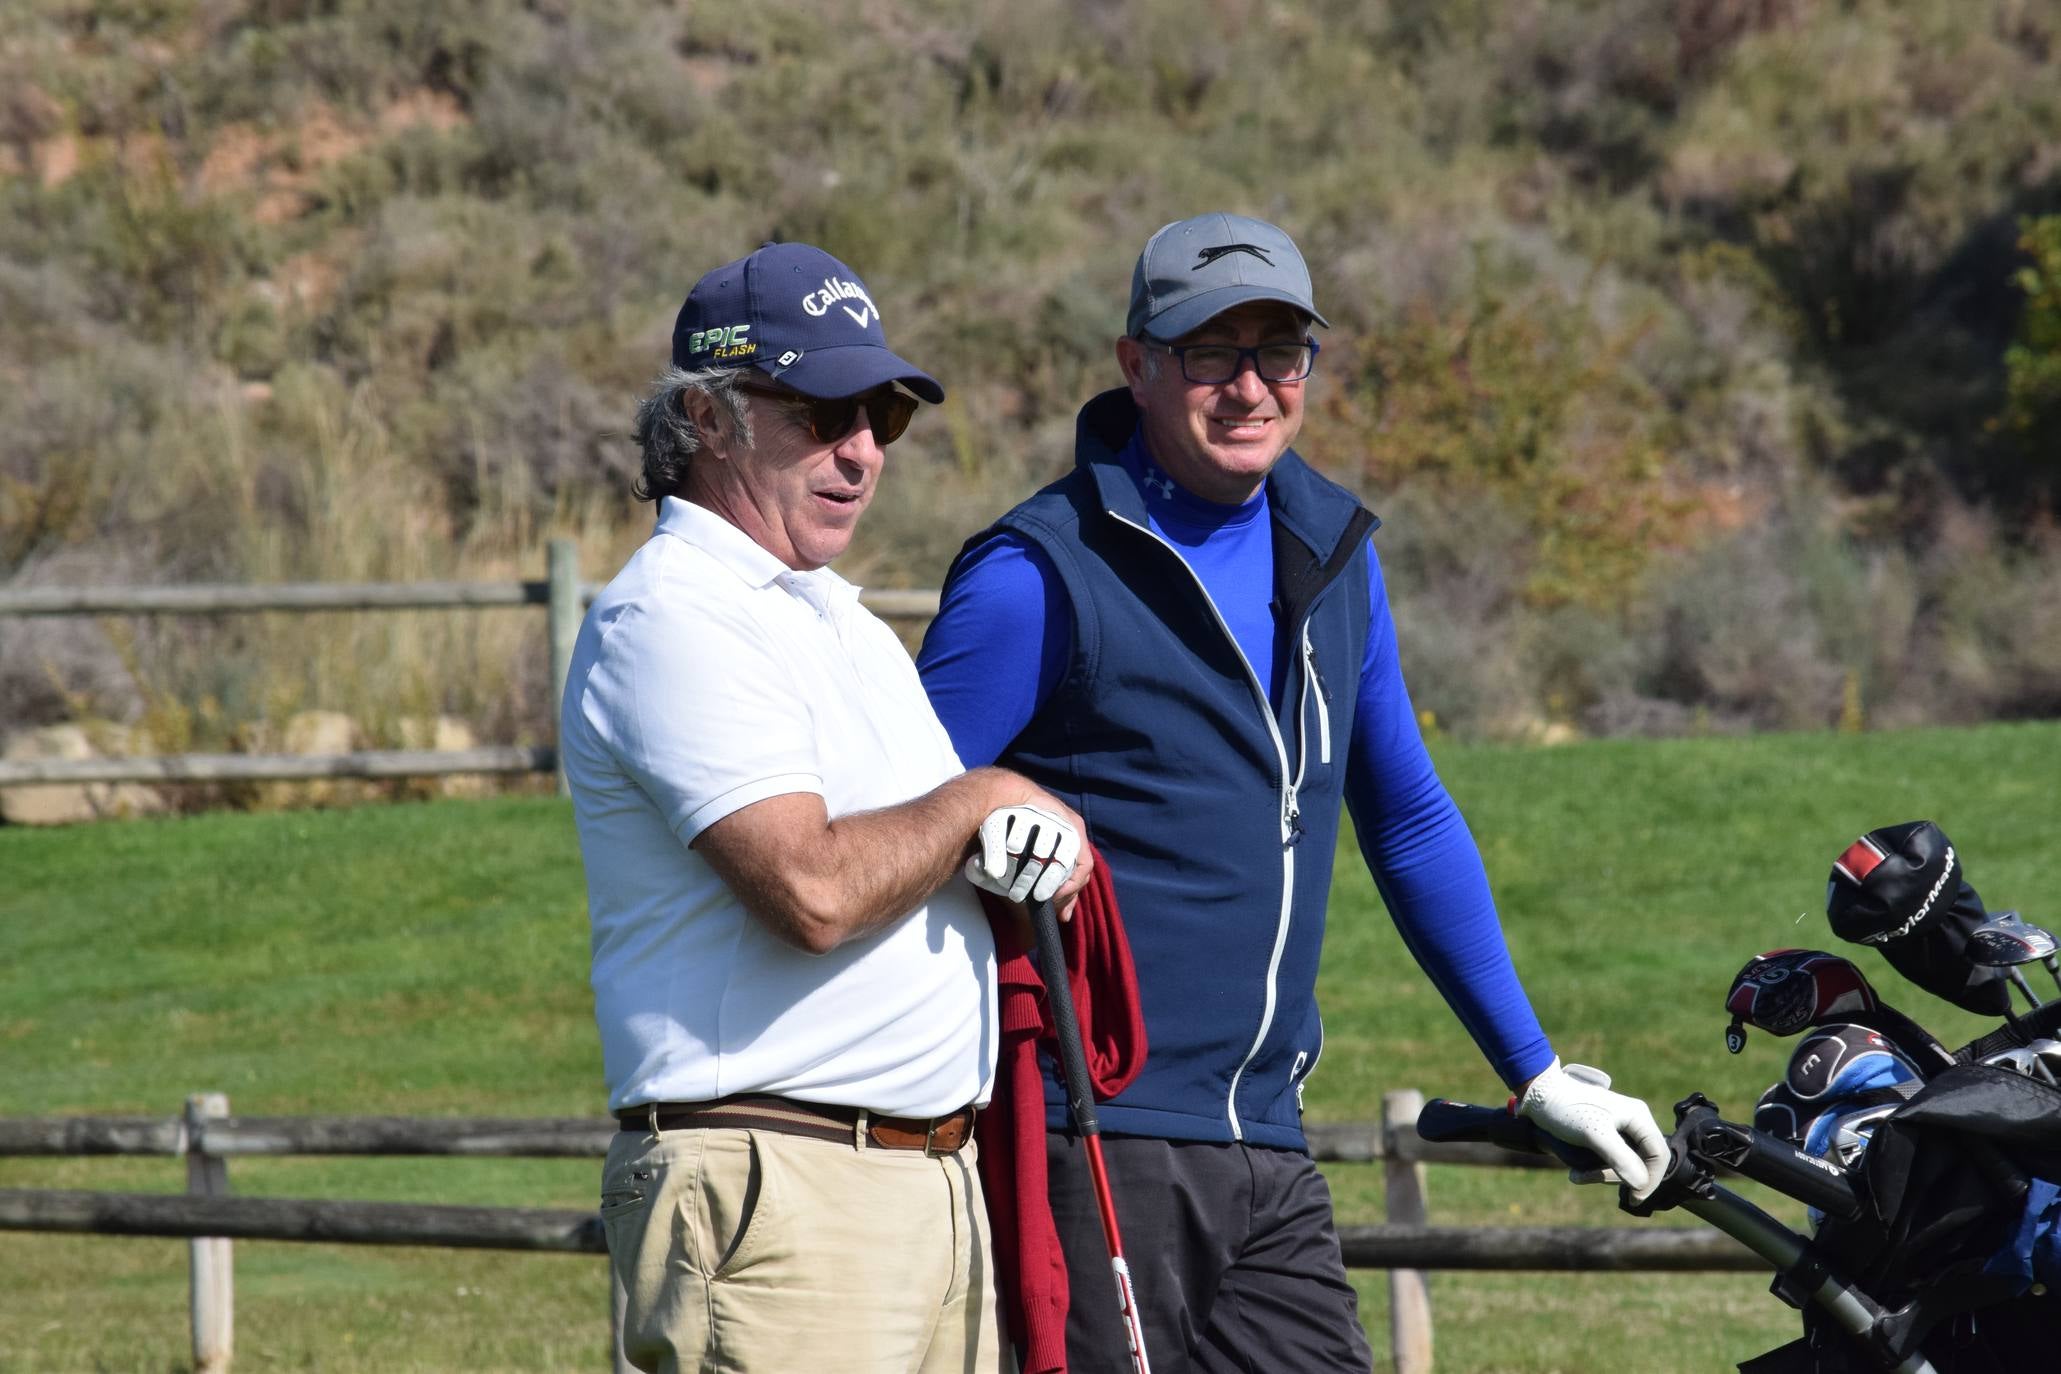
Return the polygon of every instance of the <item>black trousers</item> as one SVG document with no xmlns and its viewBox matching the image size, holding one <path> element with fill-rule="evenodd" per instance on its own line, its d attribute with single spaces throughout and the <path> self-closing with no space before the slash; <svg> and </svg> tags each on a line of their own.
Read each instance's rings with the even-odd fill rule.
<svg viewBox="0 0 2061 1374">
<path fill-rule="evenodd" d="M 1103 1136 L 1103 1151 L 1154 1374 L 1241 1374 L 1292 1370 L 1300 1374 L 1368 1374 L 1373 1360 L 1342 1261 L 1327 1185 L 1309 1157 L 1299 1152 L 1242 1145 Z M 1049 1194 L 1071 1282 L 1066 1346 L 1071 1374 L 1132 1374 L 1085 1152 L 1075 1134 L 1048 1133 Z"/>
</svg>

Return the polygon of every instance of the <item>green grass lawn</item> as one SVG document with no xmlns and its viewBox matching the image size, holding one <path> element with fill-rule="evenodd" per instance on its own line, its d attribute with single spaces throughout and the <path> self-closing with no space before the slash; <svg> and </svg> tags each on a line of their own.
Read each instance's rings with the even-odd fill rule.
<svg viewBox="0 0 2061 1374">
<path fill-rule="evenodd" d="M 106 824 L 60 831 L 0 830 L 0 1114 L 175 1113 L 189 1091 L 222 1090 L 240 1114 L 598 1115 L 604 1099 L 587 985 L 583 885 L 568 809 L 553 799 L 521 799 Z M 1740 1117 L 1781 1067 L 1786 1044 L 1757 1035 L 1737 1059 L 1722 1052 L 1723 994 L 1740 963 L 1769 946 L 1833 944 L 1820 913 L 1830 859 L 1863 828 L 1924 816 L 1943 824 L 1989 903 L 2061 920 L 2061 888 L 2049 867 L 2061 725 L 2016 725 L 1957 731 L 1440 750 L 1440 765 L 1483 846 L 1521 972 L 1563 1055 L 1598 1062 L 1659 1109 L 1698 1089 Z M 237 1368 L 353 1371 L 605 1369 L 605 1271 L 593 1258 L 243 1242 L 237 1249 Z M 1440 1371 L 1719 1370 L 1790 1335 L 1795 1321 L 1754 1276 L 1443 1274 L 1432 1279 Z M 1495 1102 L 1502 1090 L 1402 949 L 1350 844 L 1341 855 L 1323 979 L 1329 1042 L 1307 1102 L 1313 1118 L 1370 1119 L 1394 1087 Z M 184 1242 L 0 1233 L 0 1370 L 170 1371 L 187 1367 Z M 592 1205 L 597 1165 L 583 1161 L 287 1159 L 234 1161 L 231 1184 L 242 1194 L 568 1206 Z M 1607 1196 L 1546 1175 L 1439 1167 L 1429 1180 L 1434 1222 L 1617 1224 Z M 0 1186 L 177 1191 L 184 1171 L 173 1159 L 0 1160 Z M 1953 1041 L 1981 1027 L 1872 964 L 1881 991 Z M 1378 1169 L 1329 1168 L 1343 1221 L 1381 1219 Z M 1377 1350 L 1386 1346 L 1383 1275 L 1361 1285 Z"/>
</svg>

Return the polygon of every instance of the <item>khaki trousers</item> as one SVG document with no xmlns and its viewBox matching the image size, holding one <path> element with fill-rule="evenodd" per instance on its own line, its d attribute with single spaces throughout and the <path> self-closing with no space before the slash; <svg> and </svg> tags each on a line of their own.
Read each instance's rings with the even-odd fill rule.
<svg viewBox="0 0 2061 1374">
<path fill-rule="evenodd" d="M 1013 1374 L 1016 1364 L 1001 1331 L 986 1216 L 971 1143 L 951 1156 L 866 1148 L 765 1131 L 715 1128 L 617 1134 L 604 1167 L 601 1210 L 613 1268 L 628 1297 L 622 1337 L 630 1363 L 651 1374 L 780 1374 L 785 1371 L 850 1371 L 854 1374 Z"/>
</svg>

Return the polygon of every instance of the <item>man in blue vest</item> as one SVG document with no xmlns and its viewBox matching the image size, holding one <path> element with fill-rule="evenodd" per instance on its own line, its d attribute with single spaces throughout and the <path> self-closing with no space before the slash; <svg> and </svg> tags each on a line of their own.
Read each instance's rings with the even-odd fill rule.
<svg viewBox="0 0 2061 1374">
<path fill-rule="evenodd" d="M 1004 763 L 1073 806 L 1108 864 L 1136 965 L 1149 1047 L 1144 1072 L 1100 1112 L 1112 1183 L 1153 1358 L 1170 1369 L 1367 1371 L 1372 1361 L 1331 1222 L 1330 1194 L 1307 1154 L 1299 1099 L 1323 1049 L 1314 991 L 1341 801 L 1389 910 L 1412 952 L 1529 1115 L 1552 1133 L 1595 1149 L 1637 1193 L 1659 1180 L 1667 1151 L 1649 1110 L 1594 1070 L 1560 1065 L 1511 966 L 1478 850 L 1424 748 L 1402 678 L 1368 510 L 1293 453 L 1322 317 L 1297 246 L 1273 224 L 1217 212 L 1165 226 L 1148 241 L 1134 271 L 1126 333 L 1115 345 L 1125 385 L 1091 399 L 1078 418 L 1075 469 L 971 539 L 956 559 L 918 662 L 929 696 L 966 767 Z M 1129 1369 L 1086 1173 L 1049 1065 L 1046 1092 L 1052 1206 L 1074 1291 L 1066 1338 L 1075 1374 Z"/>
</svg>

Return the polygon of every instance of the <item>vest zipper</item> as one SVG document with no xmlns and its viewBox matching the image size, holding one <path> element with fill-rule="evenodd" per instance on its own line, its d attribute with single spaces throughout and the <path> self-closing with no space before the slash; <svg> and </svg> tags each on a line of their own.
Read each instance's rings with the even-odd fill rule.
<svg viewBox="0 0 2061 1374">
<path fill-rule="evenodd" d="M 1329 722 L 1329 694 L 1322 681 L 1317 669 L 1309 623 L 1306 619 L 1303 628 L 1302 643 L 1305 671 L 1303 699 L 1308 702 L 1312 685 L 1316 688 L 1316 701 L 1319 729 L 1319 763 L 1329 764 L 1331 760 L 1331 732 Z"/>
<path fill-rule="evenodd" d="M 1234 1100 L 1244 1073 L 1263 1045 L 1276 1010 L 1278 969 L 1285 950 L 1293 906 L 1295 841 L 1301 831 L 1297 795 L 1298 780 L 1290 779 L 1288 753 L 1265 688 L 1201 579 L 1173 545 L 1152 530 L 1112 511 L 1111 517 L 1149 537 L 1171 554 L 1190 576 L 1219 627 L 1243 665 L 1275 749 L 1281 772 L 1280 839 L 1283 863 L 1282 892 L 1275 939 L 1266 976 L 1264 1009 L 1258 1034 L 1231 1079 L 1227 1100 L 1227 1120 L 1235 1140 L 1243 1141 L 1243 1131 Z"/>
</svg>

